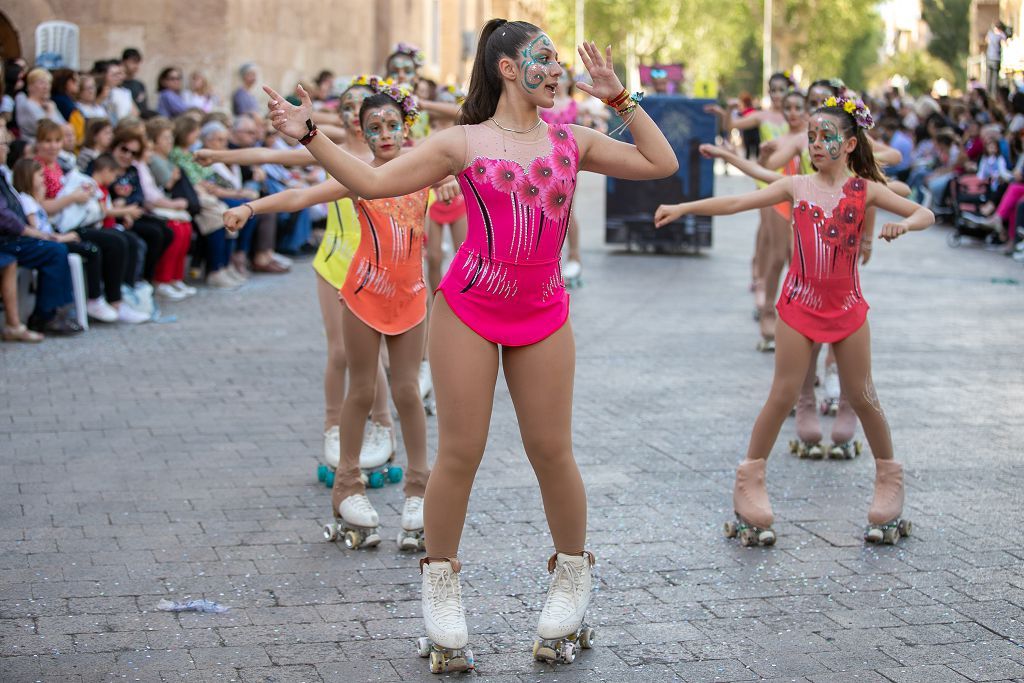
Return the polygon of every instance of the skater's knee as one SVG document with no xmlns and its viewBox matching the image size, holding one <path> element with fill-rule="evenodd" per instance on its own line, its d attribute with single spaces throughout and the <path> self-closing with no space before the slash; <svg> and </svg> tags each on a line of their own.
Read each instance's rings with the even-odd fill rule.
<svg viewBox="0 0 1024 683">
<path fill-rule="evenodd" d="M 360 413 L 364 412 L 368 413 L 373 403 L 375 395 L 375 383 L 372 381 L 357 381 L 350 377 L 350 384 L 346 398 L 346 402 L 351 402 L 360 409 Z"/>
<path fill-rule="evenodd" d="M 776 380 L 773 384 L 769 395 L 768 402 L 769 406 L 779 411 L 788 413 L 796 403 L 802 386 L 802 382 L 803 378 L 795 379 Z"/>
<path fill-rule="evenodd" d="M 347 359 L 344 348 L 329 348 L 328 353 L 328 365 L 332 371 L 344 373 L 347 367 Z"/>
<path fill-rule="evenodd" d="M 393 382 L 391 389 L 394 403 L 400 413 L 418 408 L 422 409 L 422 399 L 419 386 L 417 380 L 411 381 Z"/>
<path fill-rule="evenodd" d="M 535 438 L 524 440 L 524 445 L 532 466 L 539 478 L 546 474 L 559 472 L 568 466 L 575 466 L 570 441 L 559 434 L 558 436 Z"/>
</svg>

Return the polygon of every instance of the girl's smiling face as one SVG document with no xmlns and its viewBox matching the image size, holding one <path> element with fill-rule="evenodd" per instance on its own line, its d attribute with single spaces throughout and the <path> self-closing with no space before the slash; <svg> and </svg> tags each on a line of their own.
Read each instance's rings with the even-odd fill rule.
<svg viewBox="0 0 1024 683">
<path fill-rule="evenodd" d="M 363 119 L 363 135 L 375 158 L 386 162 L 396 157 L 400 151 L 406 137 L 405 125 L 403 115 L 395 106 L 386 105 L 381 107 L 371 109 L 367 111 Z"/>
</svg>

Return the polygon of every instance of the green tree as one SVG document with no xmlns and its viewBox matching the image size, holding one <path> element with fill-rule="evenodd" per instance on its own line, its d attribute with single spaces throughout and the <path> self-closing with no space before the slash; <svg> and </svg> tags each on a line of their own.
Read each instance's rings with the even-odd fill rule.
<svg viewBox="0 0 1024 683">
<path fill-rule="evenodd" d="M 928 51 L 951 68 L 955 76 L 955 83 L 959 88 L 966 85 L 966 61 L 968 56 L 970 36 L 969 12 L 972 0 L 922 0 L 922 17 L 927 24 L 931 33 Z"/>
<path fill-rule="evenodd" d="M 953 83 L 955 77 L 952 69 L 944 62 L 926 50 L 915 50 L 894 55 L 889 61 L 873 68 L 868 79 L 869 86 L 873 89 L 882 89 L 893 76 L 900 75 L 908 80 L 907 91 L 916 94 L 926 94 L 930 92 L 935 81 L 941 78 Z"/>
</svg>

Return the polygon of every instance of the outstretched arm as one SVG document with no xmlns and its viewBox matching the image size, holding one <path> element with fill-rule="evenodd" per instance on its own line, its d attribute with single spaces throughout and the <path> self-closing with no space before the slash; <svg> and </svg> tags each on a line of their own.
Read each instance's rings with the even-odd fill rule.
<svg viewBox="0 0 1024 683">
<path fill-rule="evenodd" d="M 319 163 L 305 148 L 296 150 L 284 150 L 261 147 L 245 148 L 224 150 L 200 149 L 194 153 L 195 161 L 204 166 L 208 166 L 213 163 L 220 162 L 227 164 L 253 165 L 264 164 L 278 164 L 286 166 L 302 166 Z"/>
<path fill-rule="evenodd" d="M 901 216 L 905 219 L 896 223 L 887 223 L 883 226 L 879 236 L 887 241 L 891 241 L 911 230 L 915 231 L 924 229 L 932 225 L 935 219 L 932 211 L 909 200 L 901 197 L 884 185 L 876 182 L 869 182 L 867 200 L 868 206 L 874 206 Z"/>
<path fill-rule="evenodd" d="M 792 201 L 792 177 L 783 177 L 764 188 L 753 192 L 735 196 L 716 197 L 673 205 L 660 205 L 655 213 L 655 226 L 659 228 L 689 214 L 706 216 L 729 215 L 748 210 L 767 207 L 785 201 Z"/>
<path fill-rule="evenodd" d="M 465 154 L 465 137 L 461 127 L 456 126 L 429 137 L 410 151 L 381 166 L 373 167 L 348 153 L 322 135 L 315 135 L 306 147 L 333 178 L 337 179 L 356 195 L 367 199 L 402 196 L 435 184 L 447 177 L 459 173 Z M 299 86 L 300 106 L 293 106 L 271 88 L 264 86 L 264 90 L 270 97 L 269 104 L 273 126 L 284 135 L 298 139 L 307 134 L 306 122 L 312 109 L 311 97 Z"/>
<path fill-rule="evenodd" d="M 758 163 L 745 158 L 726 148 L 708 144 L 702 144 L 699 148 L 700 154 L 706 158 L 720 158 L 732 165 L 751 178 L 767 183 L 771 183 L 784 177 L 783 174 L 768 169 Z"/>
<path fill-rule="evenodd" d="M 234 232 L 242 228 L 249 219 L 256 214 L 275 213 L 292 213 L 312 206 L 353 196 L 349 190 L 331 177 L 325 181 L 307 188 L 291 189 L 269 195 L 230 209 L 224 213 L 224 224 L 229 231 Z"/>
<path fill-rule="evenodd" d="M 874 138 L 868 136 L 869 143 L 872 148 L 874 158 L 878 165 L 884 167 L 898 164 L 902 159 L 902 154 L 894 148 Z"/>
<path fill-rule="evenodd" d="M 631 180 L 641 180 L 662 178 L 676 172 L 678 164 L 674 151 L 661 131 L 642 107 L 637 106 L 633 113 L 626 116 L 634 144 L 617 141 L 592 129 L 573 125 L 573 131 L 580 148 L 580 168 L 613 177 Z M 593 42 L 586 42 L 577 49 L 590 75 L 593 84 L 579 83 L 577 88 L 601 100 L 613 99 L 624 90 L 613 69 L 611 46 L 607 47 L 603 56 Z"/>
</svg>

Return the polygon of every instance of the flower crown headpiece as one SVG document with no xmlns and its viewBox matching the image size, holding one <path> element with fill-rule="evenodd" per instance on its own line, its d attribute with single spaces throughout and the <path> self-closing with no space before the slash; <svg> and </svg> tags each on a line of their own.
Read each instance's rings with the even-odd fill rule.
<svg viewBox="0 0 1024 683">
<path fill-rule="evenodd" d="M 439 94 L 444 94 L 451 98 L 455 103 L 460 105 L 463 104 L 466 98 L 466 93 L 460 88 L 454 85 L 447 85 L 439 89 Z"/>
<path fill-rule="evenodd" d="M 382 80 L 380 76 L 373 74 L 363 74 L 353 78 L 349 83 L 348 88 L 351 88 L 357 86 L 363 86 L 371 89 L 376 90 L 377 84 Z"/>
<path fill-rule="evenodd" d="M 401 54 L 411 57 L 416 68 L 424 66 L 425 60 L 422 51 L 415 45 L 403 42 L 399 42 L 392 48 L 392 54 Z"/>
<path fill-rule="evenodd" d="M 376 83 L 371 85 L 377 93 L 387 95 L 393 99 L 400 107 L 403 113 L 404 121 L 406 124 L 411 126 L 416 120 L 420 112 L 417 100 L 413 93 L 412 87 L 407 84 L 396 84 L 392 79 L 378 79 Z"/>
<path fill-rule="evenodd" d="M 842 109 L 853 117 L 858 127 L 867 130 L 873 128 L 874 122 L 870 110 L 861 99 L 854 99 L 842 96 L 831 96 L 823 103 L 823 108 L 833 108 L 837 107 Z"/>
</svg>

